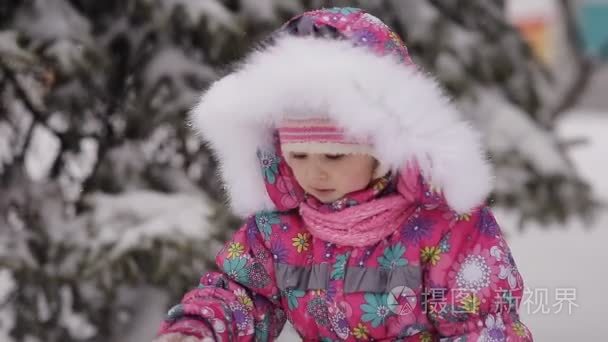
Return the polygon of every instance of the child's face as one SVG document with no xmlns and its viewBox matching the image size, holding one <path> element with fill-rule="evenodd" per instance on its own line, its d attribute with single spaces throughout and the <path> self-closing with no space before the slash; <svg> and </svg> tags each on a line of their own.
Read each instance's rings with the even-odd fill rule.
<svg viewBox="0 0 608 342">
<path fill-rule="evenodd" d="M 377 160 L 370 156 L 365 154 L 348 154 L 344 155 L 340 154 L 335 155 L 327 154 L 301 153 L 291 152 L 286 155 L 286 161 L 291 168 L 297 181 L 304 190 L 324 203 L 330 203 L 339 199 L 348 193 L 366 188 L 372 179 Z"/>
</svg>

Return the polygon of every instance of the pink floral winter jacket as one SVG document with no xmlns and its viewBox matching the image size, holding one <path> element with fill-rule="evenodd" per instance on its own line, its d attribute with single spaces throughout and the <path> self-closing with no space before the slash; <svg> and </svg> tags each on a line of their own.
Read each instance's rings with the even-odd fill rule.
<svg viewBox="0 0 608 342">
<path fill-rule="evenodd" d="M 204 95 L 192 113 L 193 122 L 218 157 L 233 209 L 240 214 L 252 214 L 216 257 L 218 271 L 202 275 L 198 287 L 187 293 L 162 324 L 159 335 L 175 332 L 215 341 L 274 341 L 288 319 L 304 341 L 458 341 L 509 342 L 533 340 L 529 331 L 520 321 L 517 310 L 523 293 L 523 282 L 507 244 L 490 209 L 481 203 L 491 190 L 491 176 L 478 135 L 444 96 L 436 82 L 419 71 L 413 64 L 401 39 L 378 19 L 356 8 L 336 8 L 307 12 L 289 21 L 268 46 L 253 53 L 237 71 L 216 82 Z M 354 135 L 372 138 L 376 157 L 394 172 L 363 189 L 329 205 L 305 196 L 281 156 L 280 145 L 267 138 L 283 114 L 304 115 L 308 111 L 325 113 Z M 376 243 L 361 248 L 333 244 L 313 236 L 297 210 L 303 201 L 320 213 L 337 212 L 395 194 L 404 197 L 406 216 L 393 233 Z"/>
<path fill-rule="evenodd" d="M 364 248 L 338 246 L 312 237 L 296 211 L 278 212 L 260 212 L 249 218 L 217 256 L 217 264 L 221 271 L 208 273 L 201 278 L 199 286 L 185 295 L 181 303 L 171 309 L 159 333 L 178 332 L 199 337 L 212 336 L 218 341 L 271 341 L 279 335 L 287 318 L 303 339 L 309 341 L 433 341 L 446 336 L 442 341 L 531 341 L 530 331 L 520 322 L 517 310 L 523 291 L 523 283 L 509 249 L 489 208 L 482 206 L 465 215 L 458 215 L 447 207 L 442 197 L 427 186 L 421 176 L 400 176 L 397 183 L 381 179 L 366 190 L 354 193 L 335 203 L 324 206 L 311 197 L 305 200 L 322 210 L 337 211 L 398 191 L 410 199 L 409 216 L 397 231 L 381 242 Z M 273 191 L 279 198 L 287 186 L 279 183 Z M 268 178 L 273 178 L 272 166 L 265 171 Z"/>
</svg>

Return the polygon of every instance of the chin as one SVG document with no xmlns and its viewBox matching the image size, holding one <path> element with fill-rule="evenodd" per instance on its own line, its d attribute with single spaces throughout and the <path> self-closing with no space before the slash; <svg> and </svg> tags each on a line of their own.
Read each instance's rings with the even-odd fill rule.
<svg viewBox="0 0 608 342">
<path fill-rule="evenodd" d="M 328 204 L 334 202 L 345 196 L 340 194 L 335 191 L 332 192 L 327 194 L 322 194 L 315 191 L 310 192 L 310 194 L 323 203 Z"/>
<path fill-rule="evenodd" d="M 330 198 L 319 198 L 316 196 L 319 201 L 320 201 L 325 204 L 330 204 L 336 201 L 342 197 Z"/>
</svg>

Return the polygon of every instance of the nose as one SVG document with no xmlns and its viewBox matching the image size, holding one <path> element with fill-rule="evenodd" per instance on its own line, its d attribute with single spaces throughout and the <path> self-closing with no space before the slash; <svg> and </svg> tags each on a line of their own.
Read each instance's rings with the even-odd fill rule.
<svg viewBox="0 0 608 342">
<path fill-rule="evenodd" d="M 323 181 L 327 180 L 329 175 L 327 171 L 323 162 L 318 158 L 314 158 L 313 162 L 311 164 L 310 172 L 311 178 L 315 179 L 316 180 Z"/>
</svg>

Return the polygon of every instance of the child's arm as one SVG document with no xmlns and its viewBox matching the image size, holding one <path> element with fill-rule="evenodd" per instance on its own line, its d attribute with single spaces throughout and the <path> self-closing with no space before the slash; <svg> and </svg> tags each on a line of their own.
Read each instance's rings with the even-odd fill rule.
<svg viewBox="0 0 608 342">
<path fill-rule="evenodd" d="M 483 207 L 474 210 L 471 215 L 465 215 L 451 221 L 445 217 L 441 223 L 447 227 L 454 225 L 445 231 L 438 245 L 423 248 L 422 255 L 426 270 L 424 278 L 427 315 L 442 337 L 449 337 L 451 341 L 468 341 L 475 340 L 484 335 L 488 341 L 497 336 L 505 336 L 498 340 L 521 341 L 532 341 L 532 337 L 528 329 L 519 320 L 518 310 L 523 292 L 523 280 L 517 269 L 509 248 L 489 207 Z"/>
<path fill-rule="evenodd" d="M 217 255 L 216 262 L 222 272 L 210 272 L 202 276 L 198 287 L 187 293 L 179 304 L 173 307 L 159 329 L 159 336 L 174 333 L 196 337 L 204 341 L 206 336 L 209 340 L 234 341 L 258 341 L 268 341 L 276 338 L 284 326 L 285 316 L 280 306 L 280 296 L 276 283 L 272 257 L 255 222 L 255 218 L 250 218 L 245 225 L 238 230 L 232 238 Z"/>
</svg>

